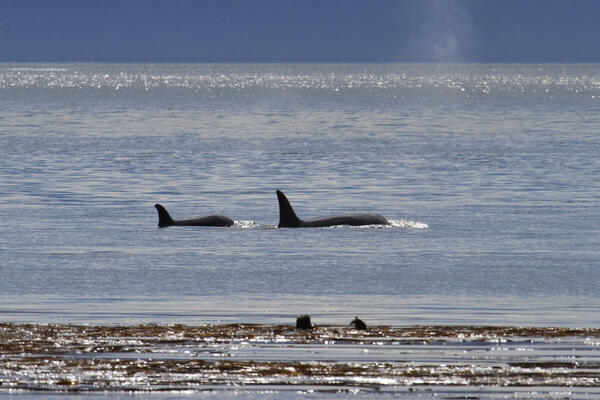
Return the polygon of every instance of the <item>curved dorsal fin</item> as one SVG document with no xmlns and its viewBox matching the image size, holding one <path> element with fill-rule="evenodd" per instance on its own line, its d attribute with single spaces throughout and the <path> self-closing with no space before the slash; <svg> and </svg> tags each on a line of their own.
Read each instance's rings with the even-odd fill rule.
<svg viewBox="0 0 600 400">
<path fill-rule="evenodd" d="M 172 225 L 173 225 L 174 221 L 168 212 L 165 207 L 164 207 L 160 204 L 155 204 L 155 206 L 158 212 L 159 221 L 158 224 L 159 227 L 166 227 Z"/>
<path fill-rule="evenodd" d="M 277 190 L 276 192 L 278 198 L 280 215 L 280 219 L 278 227 L 298 227 L 302 221 L 297 217 L 290 203 L 286 197 L 281 191 Z"/>
</svg>

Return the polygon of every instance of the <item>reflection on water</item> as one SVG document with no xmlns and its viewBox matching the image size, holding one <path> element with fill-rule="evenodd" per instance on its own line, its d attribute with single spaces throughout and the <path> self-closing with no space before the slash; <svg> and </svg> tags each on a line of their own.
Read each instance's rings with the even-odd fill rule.
<svg viewBox="0 0 600 400">
<path fill-rule="evenodd" d="M 0 325 L 0 374 L 3 378 L 0 390 L 68 391 L 72 392 L 121 391 L 159 392 L 164 391 L 202 391 L 238 387 L 259 390 L 266 387 L 275 390 L 289 390 L 293 386 L 302 390 L 347 392 L 411 390 L 417 392 L 430 388 L 454 386 L 456 392 L 484 391 L 498 387 L 531 387 L 559 390 L 567 388 L 577 394 L 578 388 L 597 387 L 600 382 L 600 329 L 439 326 L 420 326 L 402 327 L 374 326 L 360 332 L 348 326 L 319 326 L 311 330 L 296 330 L 292 325 L 259 325 L 245 324 L 192 326 L 176 325 L 97 326 L 89 325 L 21 324 L 5 323 Z"/>
</svg>

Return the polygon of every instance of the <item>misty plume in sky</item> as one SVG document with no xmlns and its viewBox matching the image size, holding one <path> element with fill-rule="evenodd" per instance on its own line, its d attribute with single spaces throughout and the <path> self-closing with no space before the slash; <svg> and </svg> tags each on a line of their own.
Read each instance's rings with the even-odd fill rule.
<svg viewBox="0 0 600 400">
<path fill-rule="evenodd" d="M 472 23 L 471 15 L 467 6 L 461 0 L 428 0 L 420 3 L 421 7 L 416 10 L 413 21 L 420 21 L 412 27 L 412 36 L 409 47 L 412 54 L 423 61 L 444 62 L 459 62 L 470 61 L 473 57 L 477 43 L 476 36 Z"/>
</svg>

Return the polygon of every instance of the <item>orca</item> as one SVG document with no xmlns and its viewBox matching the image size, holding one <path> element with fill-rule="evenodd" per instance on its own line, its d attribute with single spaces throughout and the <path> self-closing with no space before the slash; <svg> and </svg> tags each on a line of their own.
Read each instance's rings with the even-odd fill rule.
<svg viewBox="0 0 600 400">
<path fill-rule="evenodd" d="M 321 227 L 328 227 L 340 225 L 349 225 L 353 226 L 370 225 L 390 225 L 389 221 L 384 217 L 376 213 L 356 214 L 346 214 L 309 220 L 301 220 L 294 211 L 289 201 L 282 191 L 276 190 L 279 204 L 280 218 L 278 226 L 280 228 Z"/>
<path fill-rule="evenodd" d="M 160 204 L 155 204 L 158 214 L 159 220 L 158 225 L 159 227 L 178 226 L 206 226 L 229 227 L 233 225 L 234 221 L 226 216 L 218 215 L 211 215 L 185 220 L 173 220 L 165 207 Z"/>
</svg>

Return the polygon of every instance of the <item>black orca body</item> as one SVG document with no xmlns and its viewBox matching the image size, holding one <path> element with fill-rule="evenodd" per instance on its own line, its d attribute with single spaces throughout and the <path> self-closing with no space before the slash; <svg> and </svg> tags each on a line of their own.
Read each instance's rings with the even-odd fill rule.
<svg viewBox="0 0 600 400">
<path fill-rule="evenodd" d="M 323 218 L 314 219 L 305 221 L 298 218 L 286 196 L 281 191 L 277 190 L 280 214 L 279 228 L 287 227 L 291 228 L 308 227 L 328 227 L 340 225 L 349 225 L 353 226 L 370 225 L 389 225 L 389 221 L 384 217 L 376 213 L 358 214 L 346 214 Z"/>
<path fill-rule="evenodd" d="M 206 226 L 229 227 L 233 225 L 234 221 L 226 216 L 218 215 L 211 215 L 185 220 L 173 220 L 165 208 L 160 204 L 155 204 L 158 214 L 159 220 L 158 225 L 159 227 L 178 226 Z"/>
</svg>

